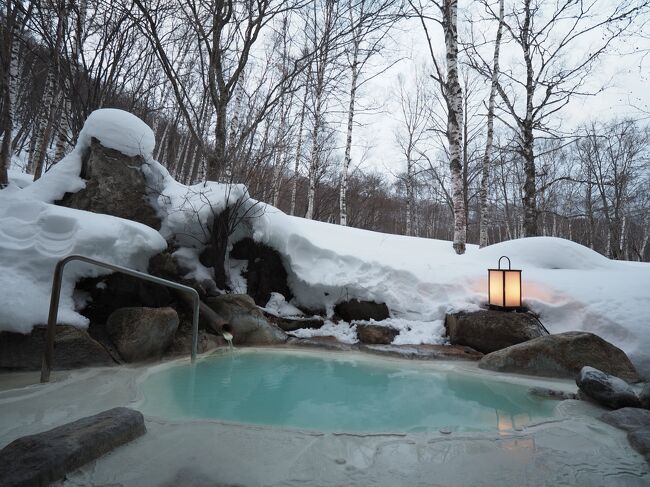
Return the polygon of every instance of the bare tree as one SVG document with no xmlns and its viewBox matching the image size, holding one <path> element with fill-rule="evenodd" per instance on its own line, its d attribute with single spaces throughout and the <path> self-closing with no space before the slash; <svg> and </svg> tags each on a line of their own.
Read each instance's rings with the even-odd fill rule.
<svg viewBox="0 0 650 487">
<path fill-rule="evenodd" d="M 425 35 L 434 70 L 431 76 L 437 84 L 447 107 L 447 136 L 449 155 L 449 164 L 451 177 L 454 223 L 453 247 L 457 254 L 465 253 L 467 224 L 466 219 L 466 211 L 463 198 L 462 155 L 463 96 L 462 89 L 459 79 L 458 62 L 458 39 L 457 22 L 458 4 L 457 0 L 446 0 L 439 2 L 431 0 L 427 3 L 434 9 L 434 14 L 429 14 L 427 8 L 421 1 L 409 0 L 414 15 L 419 19 Z M 443 65 L 436 57 L 427 21 L 432 20 L 442 27 L 445 43 L 446 72 L 443 72 Z"/>
<path fill-rule="evenodd" d="M 488 203 L 487 196 L 489 183 L 490 165 L 492 154 L 494 127 L 495 100 L 497 92 L 499 69 L 499 55 L 503 28 L 504 8 L 504 0 L 499 0 L 499 20 L 494 46 L 494 54 L 492 63 L 490 91 L 487 110 L 487 123 L 485 149 L 483 157 L 480 192 L 479 196 L 480 202 L 480 218 L 479 241 L 480 247 L 485 247 L 488 243 Z"/>
<path fill-rule="evenodd" d="M 509 122 L 501 115 L 497 116 L 518 134 L 517 150 L 523 159 L 525 177 L 522 200 L 524 210 L 523 221 L 524 236 L 534 236 L 539 234 L 538 223 L 535 141 L 537 133 L 553 133 L 552 117 L 565 107 L 573 97 L 599 92 L 598 88 L 590 90 L 587 84 L 589 76 L 597 61 L 623 31 L 633 25 L 636 15 L 647 9 L 647 2 L 631 1 L 617 2 L 607 11 L 599 1 L 589 3 L 568 1 L 546 4 L 533 0 L 524 0 L 519 4 L 514 5 L 502 21 L 508 40 L 519 47 L 523 63 L 522 71 L 515 67 L 502 72 L 497 81 L 497 90 L 503 104 L 501 109 L 513 122 Z M 601 37 L 599 44 L 592 44 L 587 52 L 580 49 L 578 43 L 588 37 Z M 487 78 L 492 76 L 492 66 L 482 59 L 475 65 Z M 482 2 L 493 19 L 499 20 L 501 16 L 487 1 Z M 478 43 L 473 40 L 470 44 L 474 46 Z"/>
</svg>

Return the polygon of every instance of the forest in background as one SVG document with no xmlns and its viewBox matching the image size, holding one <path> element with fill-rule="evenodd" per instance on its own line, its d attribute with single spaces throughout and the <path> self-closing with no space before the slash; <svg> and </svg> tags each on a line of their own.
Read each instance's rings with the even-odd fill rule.
<svg viewBox="0 0 650 487">
<path fill-rule="evenodd" d="M 536 2 L 532 0 L 467 2 L 459 16 L 457 1 L 341 0 L 253 0 L 200 2 L 192 0 L 45 0 L 37 2 L 5 0 L 0 25 L 2 144 L 0 185 L 6 184 L 6 169 L 27 172 L 37 178 L 70 150 L 87 116 L 96 108 L 113 107 L 133 112 L 153 128 L 158 143 L 154 156 L 180 181 L 193 185 L 207 179 L 246 184 L 252 196 L 298 216 L 384 232 L 450 240 L 460 254 L 466 242 L 484 245 L 523 236 L 546 235 L 568 238 L 615 259 L 650 261 L 650 130 L 645 116 L 599 120 L 563 128 L 566 106 L 574 99 L 598 93 L 603 87 L 590 84 L 604 54 L 624 51 L 624 41 L 643 37 L 647 6 L 646 2 Z M 392 173 L 363 163 L 368 149 L 356 138 L 361 114 L 375 110 L 389 112 L 395 124 L 392 144 L 401 155 L 400 172 Z M 406 25 L 420 29 L 423 50 L 429 59 L 391 82 L 389 106 L 372 106 L 363 90 L 401 59 L 393 46 Z"/>
</svg>

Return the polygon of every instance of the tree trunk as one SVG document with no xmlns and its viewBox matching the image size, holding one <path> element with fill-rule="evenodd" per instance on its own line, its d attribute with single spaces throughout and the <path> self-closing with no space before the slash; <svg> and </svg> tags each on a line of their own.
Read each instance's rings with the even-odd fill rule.
<svg viewBox="0 0 650 487">
<path fill-rule="evenodd" d="M 447 135 L 449 147 L 454 221 L 453 247 L 457 254 L 464 254 L 466 244 L 466 217 L 463 197 L 462 154 L 462 144 L 463 100 L 462 89 L 459 81 L 458 64 L 457 23 L 457 0 L 445 0 L 443 11 L 443 29 L 445 36 L 447 67 L 446 96 L 448 112 L 447 129 Z"/>
<path fill-rule="evenodd" d="M 305 90 L 303 98 L 298 129 L 298 136 L 295 159 L 292 190 L 291 197 L 290 214 L 295 215 L 296 202 L 300 160 L 302 147 L 302 139 L 307 100 L 309 92 L 309 86 L 311 78 L 311 69 L 307 68 L 307 78 L 305 84 Z"/>
<path fill-rule="evenodd" d="M 481 184 L 479 193 L 480 207 L 479 247 L 484 247 L 488 245 L 488 200 L 487 200 L 494 133 L 494 122 L 495 100 L 497 92 L 499 68 L 499 58 L 500 46 L 502 35 L 504 11 L 504 0 L 500 0 L 499 5 L 499 23 L 496 36 L 492 70 L 491 77 L 491 85 L 488 106 L 486 144 L 482 164 Z"/>
<path fill-rule="evenodd" d="M 348 173 L 351 160 L 351 152 L 354 112 L 355 112 L 355 101 L 357 86 L 359 72 L 358 71 L 358 62 L 359 42 L 355 40 L 353 48 L 353 60 L 351 68 L 351 83 L 349 105 L 347 125 L 347 131 L 345 153 L 340 183 L 340 196 L 339 200 L 340 208 L 340 223 L 343 227 L 347 225 L 347 201 Z"/>
</svg>

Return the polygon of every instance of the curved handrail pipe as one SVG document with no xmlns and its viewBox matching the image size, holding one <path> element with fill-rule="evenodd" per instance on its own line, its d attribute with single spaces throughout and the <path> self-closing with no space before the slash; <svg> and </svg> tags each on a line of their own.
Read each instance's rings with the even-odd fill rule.
<svg viewBox="0 0 650 487">
<path fill-rule="evenodd" d="M 191 362 L 196 361 L 198 342 L 199 305 L 200 301 L 198 293 L 194 288 L 121 266 L 101 261 L 80 255 L 71 255 L 64 258 L 57 263 L 54 272 L 46 335 L 46 341 L 42 364 L 40 382 L 44 383 L 49 381 L 53 358 L 55 330 L 58 314 L 63 272 L 66 264 L 72 261 L 79 261 L 105 268 L 114 271 L 189 293 L 193 300 L 193 316 Z"/>
</svg>

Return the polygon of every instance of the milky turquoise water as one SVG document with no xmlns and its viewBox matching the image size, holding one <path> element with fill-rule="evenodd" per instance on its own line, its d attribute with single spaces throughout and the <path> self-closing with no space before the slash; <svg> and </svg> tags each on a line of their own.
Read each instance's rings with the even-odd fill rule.
<svg viewBox="0 0 650 487">
<path fill-rule="evenodd" d="M 146 414 L 170 418 L 207 418 L 227 421 L 325 431 L 356 432 L 407 432 L 447 430 L 459 431 L 507 430 L 553 416 L 556 402 L 532 397 L 527 392 L 527 386 L 489 379 L 483 376 L 395 361 L 373 361 L 299 353 L 264 351 L 235 351 L 234 353 L 214 356 L 192 365 L 186 364 L 176 365 L 153 373 L 140 384 L 144 397 L 140 409 Z"/>
</svg>

